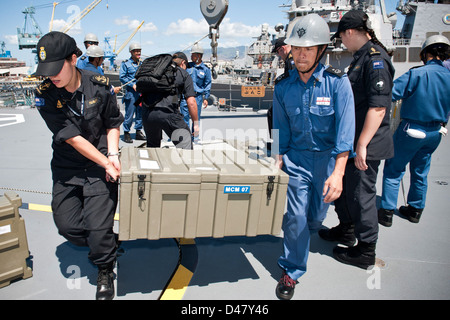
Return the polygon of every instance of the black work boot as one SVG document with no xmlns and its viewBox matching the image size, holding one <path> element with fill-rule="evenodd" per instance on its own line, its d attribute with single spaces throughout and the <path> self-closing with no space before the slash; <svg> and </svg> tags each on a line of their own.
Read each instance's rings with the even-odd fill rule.
<svg viewBox="0 0 450 320">
<path fill-rule="evenodd" d="M 343 263 L 351 265 L 364 269 L 374 266 L 376 261 L 375 256 L 375 251 L 376 243 L 368 243 L 359 241 L 357 245 L 353 247 L 348 248 L 340 247 L 335 247 L 333 251 L 333 256 L 339 261 Z"/>
<path fill-rule="evenodd" d="M 354 225 L 352 224 L 340 223 L 339 225 L 330 229 L 322 229 L 318 232 L 320 237 L 325 240 L 330 241 L 335 241 L 347 246 L 352 246 L 356 243 L 356 238 L 354 234 Z"/>
<path fill-rule="evenodd" d="M 129 132 L 124 132 L 124 137 L 123 141 L 126 143 L 133 143 L 133 141 Z"/>
<path fill-rule="evenodd" d="M 392 225 L 394 210 L 390 210 L 381 208 L 378 211 L 378 223 L 386 227 L 391 227 Z"/>
<path fill-rule="evenodd" d="M 115 297 L 114 282 L 114 273 L 113 271 L 114 263 L 103 265 L 98 266 L 99 272 L 98 270 L 97 287 L 96 300 L 111 300 Z"/>
<path fill-rule="evenodd" d="M 409 205 L 407 207 L 405 206 L 401 206 L 399 209 L 399 213 L 408 219 L 410 222 L 414 223 L 418 223 L 420 219 L 423 209 L 418 209 Z"/>
<path fill-rule="evenodd" d="M 285 271 L 283 271 L 282 277 L 277 285 L 276 290 L 276 295 L 279 299 L 284 300 L 290 300 L 293 296 L 296 283 L 296 281 L 289 277 Z"/>
<path fill-rule="evenodd" d="M 145 140 L 143 141 L 147 140 L 145 136 L 142 132 L 141 130 L 137 130 L 136 133 L 135 139 L 138 140 Z"/>
</svg>

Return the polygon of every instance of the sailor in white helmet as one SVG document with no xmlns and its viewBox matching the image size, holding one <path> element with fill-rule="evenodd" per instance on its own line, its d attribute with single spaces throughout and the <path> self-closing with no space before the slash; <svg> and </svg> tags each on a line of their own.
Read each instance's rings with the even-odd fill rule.
<svg viewBox="0 0 450 320">
<path fill-rule="evenodd" d="M 88 62 L 85 66 L 84 69 L 104 75 L 104 73 L 102 67 L 101 67 L 104 60 L 104 52 L 102 48 L 96 45 L 92 45 L 87 49 L 86 54 L 88 57 Z"/>
<path fill-rule="evenodd" d="M 318 14 L 309 14 L 298 21 L 293 28 L 291 35 L 285 42 L 290 45 L 296 69 L 290 70 L 275 86 L 273 105 L 273 129 L 278 130 L 279 140 L 278 148 L 275 140 L 272 146 L 272 152 L 276 158 L 278 166 L 290 176 L 287 195 L 287 210 L 283 222 L 284 242 L 284 251 L 277 261 L 284 272 L 276 288 L 276 294 L 279 299 L 287 300 L 293 297 L 296 282 L 306 271 L 310 242 L 310 233 L 320 229 L 330 203 L 339 197 L 342 189 L 343 177 L 347 159 L 353 155 L 353 145 L 355 126 L 354 103 L 351 85 L 346 75 L 338 69 L 324 66 L 320 61 L 330 41 L 330 32 L 327 23 Z"/>
<path fill-rule="evenodd" d="M 198 114 L 198 120 L 200 124 L 201 111 L 203 107 L 204 109 L 209 105 L 207 100 L 210 96 L 210 93 L 212 82 L 211 70 L 203 63 L 202 59 L 204 52 L 203 48 L 199 44 L 195 44 L 191 50 L 191 61 L 188 66 L 187 71 L 191 76 L 193 80 L 195 93 L 196 93 L 196 98 Z M 186 101 L 183 99 L 180 104 L 180 110 L 184 117 L 185 122 L 189 125 L 189 118 L 190 120 L 189 112 Z"/>
<path fill-rule="evenodd" d="M 378 223 L 390 227 L 397 204 L 400 182 L 405 173 L 408 162 L 411 177 L 407 199 L 407 206 L 402 206 L 398 209 L 399 213 L 413 223 L 418 223 L 425 207 L 428 182 L 427 178 L 430 168 L 432 155 L 439 145 L 443 136 L 447 133 L 446 126 L 450 112 L 450 71 L 444 67 L 443 62 L 449 59 L 450 43 L 446 36 L 440 35 L 433 35 L 426 39 L 422 47 L 420 54 L 423 66 L 413 68 L 395 80 L 392 95 L 392 101 L 403 99 L 400 116 L 402 120 L 394 135 L 394 157 L 386 161 L 383 173 L 383 189 L 381 201 L 381 207 L 378 212 Z"/>
<path fill-rule="evenodd" d="M 125 105 L 125 120 L 123 124 L 124 134 L 124 142 L 128 143 L 132 143 L 133 141 L 130 134 L 130 130 L 133 122 L 133 117 L 135 120 L 136 140 L 146 140 L 146 138 L 142 131 L 143 127 L 142 120 L 142 106 L 135 106 L 135 103 L 138 99 L 140 95 L 136 90 L 136 82 L 135 75 L 137 70 L 141 63 L 141 45 L 135 42 L 130 44 L 129 49 L 131 56 L 128 60 L 122 62 L 119 74 L 119 78 L 121 82 L 125 87 L 125 94 L 123 98 L 123 102 Z"/>
<path fill-rule="evenodd" d="M 84 43 L 86 50 L 92 45 L 97 45 L 98 47 L 99 41 L 96 35 L 92 33 L 87 33 L 89 34 L 86 34 L 84 39 Z M 89 62 L 87 54 L 87 52 L 86 52 L 78 59 L 77 63 L 77 67 L 80 69 L 85 69 L 86 66 Z"/>
</svg>

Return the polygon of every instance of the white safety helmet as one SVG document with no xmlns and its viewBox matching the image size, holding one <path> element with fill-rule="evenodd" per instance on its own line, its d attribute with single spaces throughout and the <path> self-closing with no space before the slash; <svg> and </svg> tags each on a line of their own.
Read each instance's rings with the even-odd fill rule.
<svg viewBox="0 0 450 320">
<path fill-rule="evenodd" d="M 129 48 L 129 52 L 130 52 L 134 50 L 142 50 L 141 45 L 139 43 L 135 42 L 134 42 L 130 44 Z"/>
<path fill-rule="evenodd" d="M 203 56 L 204 52 L 204 51 L 202 47 L 201 47 L 198 43 L 193 45 L 191 50 L 191 54 L 196 53 L 202 54 Z"/>
<path fill-rule="evenodd" d="M 330 44 L 330 32 L 329 27 L 325 20 L 317 14 L 309 14 L 297 20 L 298 21 L 294 26 L 290 35 L 288 39 L 285 40 L 285 43 L 293 46 L 302 47 L 309 47 L 321 45 L 325 45 Z"/>
<path fill-rule="evenodd" d="M 96 35 L 92 33 L 89 33 L 85 35 L 84 42 L 96 42 L 98 43 L 99 41 Z"/>
<path fill-rule="evenodd" d="M 92 58 L 99 57 L 104 57 L 104 52 L 102 48 L 96 45 L 92 45 L 87 49 L 86 53 L 88 57 L 94 57 Z"/>
<path fill-rule="evenodd" d="M 447 37 L 442 35 L 435 35 L 428 37 L 423 44 L 422 47 L 420 54 L 421 59 L 425 64 L 426 62 L 426 56 L 427 48 L 429 52 L 432 48 L 436 50 L 435 53 L 438 53 L 438 55 L 441 60 L 445 60 L 448 59 L 448 53 L 450 45 L 450 43 Z"/>
<path fill-rule="evenodd" d="M 428 37 L 423 44 L 422 47 L 421 51 L 422 51 L 426 48 L 432 45 L 439 44 L 450 46 L 450 42 L 449 42 L 448 38 L 442 35 L 435 35 Z"/>
</svg>

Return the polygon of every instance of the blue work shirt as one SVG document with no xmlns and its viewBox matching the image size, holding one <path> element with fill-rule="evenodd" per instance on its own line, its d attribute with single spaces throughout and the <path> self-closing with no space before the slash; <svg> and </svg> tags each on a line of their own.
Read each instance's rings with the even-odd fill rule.
<svg viewBox="0 0 450 320">
<path fill-rule="evenodd" d="M 133 91 L 133 85 L 137 83 L 136 82 L 135 75 L 137 70 L 141 63 L 141 60 L 137 63 L 132 59 L 131 58 L 121 63 L 119 78 L 122 84 L 126 84 L 126 88 Z"/>
<path fill-rule="evenodd" d="M 96 67 L 92 64 L 91 63 L 87 63 L 84 68 L 84 70 L 88 70 L 93 72 L 98 73 L 101 75 L 104 75 L 103 69 L 100 67 Z"/>
<path fill-rule="evenodd" d="M 197 65 L 191 61 L 188 68 L 188 72 L 191 76 L 193 80 L 194 86 L 195 91 L 197 96 L 202 95 L 204 96 L 204 99 L 209 99 L 212 82 L 211 71 L 203 62 Z"/>
<path fill-rule="evenodd" d="M 407 72 L 395 80 L 392 95 L 392 101 L 403 99 L 400 115 L 402 119 L 427 123 L 434 122 L 447 122 L 447 116 L 450 111 L 450 71 L 444 67 L 442 62 L 438 60 L 430 60 L 423 66 L 411 69 Z"/>
<path fill-rule="evenodd" d="M 332 156 L 345 152 L 350 151 L 349 157 L 354 155 L 353 146 L 355 131 L 355 117 L 353 92 L 348 77 L 344 74 L 340 75 L 334 74 L 332 68 L 327 69 L 323 64 L 319 64 L 306 84 L 301 80 L 297 69 L 290 70 L 288 75 L 275 86 L 273 106 L 273 128 L 279 130 L 279 152 L 282 156 L 291 150 L 298 151 L 321 151 L 332 150 Z"/>
<path fill-rule="evenodd" d="M 83 55 L 79 57 L 77 61 L 77 65 L 76 65 L 78 69 L 81 69 L 93 71 L 101 74 L 102 76 L 104 73 L 104 72 L 101 66 L 97 67 L 97 68 L 92 65 L 91 65 L 93 68 L 86 69 L 88 68 L 89 60 L 89 56 L 88 58 L 87 53 L 84 53 Z M 98 69 L 96 70 L 92 69 L 94 68 Z"/>
</svg>

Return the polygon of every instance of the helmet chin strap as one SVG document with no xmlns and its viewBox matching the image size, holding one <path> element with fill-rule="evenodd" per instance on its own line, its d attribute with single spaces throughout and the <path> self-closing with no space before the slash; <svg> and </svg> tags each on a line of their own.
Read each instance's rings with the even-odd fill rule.
<svg viewBox="0 0 450 320">
<path fill-rule="evenodd" d="M 299 71 L 300 73 L 305 74 L 309 73 L 310 72 L 315 69 L 318 64 L 324 55 L 328 46 L 329 45 L 324 45 L 324 48 L 321 53 L 319 57 L 319 48 L 316 56 L 316 60 L 312 67 L 310 68 L 306 71 Z"/>
</svg>

